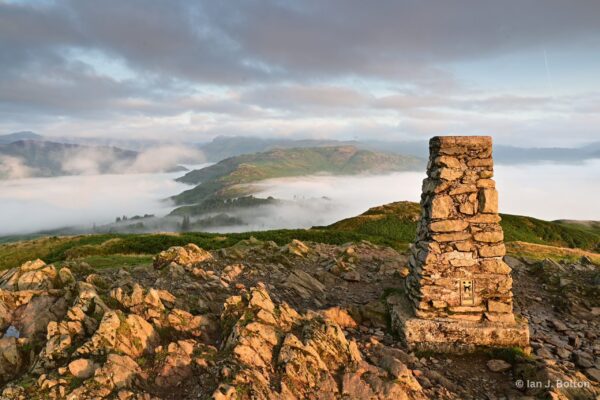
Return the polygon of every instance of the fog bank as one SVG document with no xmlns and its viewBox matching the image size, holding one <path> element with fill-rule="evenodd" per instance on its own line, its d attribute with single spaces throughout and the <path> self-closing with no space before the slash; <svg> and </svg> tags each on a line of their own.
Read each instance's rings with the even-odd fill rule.
<svg viewBox="0 0 600 400">
<path fill-rule="evenodd" d="M 31 178 L 15 180 L 0 181 L 0 235 L 28 233 L 41 230 L 58 228 L 68 226 L 81 226 L 89 229 L 94 224 L 100 225 L 114 221 L 117 216 L 152 214 L 162 215 L 168 213 L 173 207 L 162 199 L 190 187 L 174 181 L 181 173 L 144 174 L 140 173 L 120 175 L 89 175 L 46 178 Z"/>
<path fill-rule="evenodd" d="M 165 215 L 174 208 L 161 200 L 189 188 L 189 186 L 173 181 L 182 173 L 160 173 L 154 174 L 103 175 L 21 179 L 0 182 L 0 235 L 30 232 L 67 226 L 81 226 L 89 228 L 94 224 L 100 225 L 113 222 L 117 216 L 128 216 L 148 214 Z M 230 215 L 241 218 L 245 225 L 206 228 L 211 231 L 224 232 L 288 228 L 305 228 L 317 225 L 326 225 L 361 213 L 374 206 L 401 200 L 419 201 L 424 173 L 403 172 L 386 175 L 370 176 L 316 176 L 267 180 L 258 184 L 260 198 L 270 196 L 284 200 L 281 204 L 238 210 Z M 548 220 L 569 219 L 600 220 L 600 159 L 578 165 L 537 164 L 514 167 L 500 165 L 496 167 L 496 180 L 500 195 L 500 211 L 504 213 L 526 215 Z"/>
<path fill-rule="evenodd" d="M 495 167 L 495 178 L 499 192 L 499 208 L 502 213 L 525 215 L 547 220 L 566 219 L 600 220 L 600 160 L 591 160 L 579 165 L 552 164 L 554 163 L 514 166 L 499 165 Z M 402 172 L 382 176 L 339 177 L 327 176 L 275 179 L 262 182 L 259 186 L 262 190 L 257 196 L 271 196 L 282 199 L 305 199 L 307 203 L 314 202 L 321 203 L 318 197 L 326 196 L 331 200 L 326 203 L 335 204 L 325 214 L 307 207 L 303 226 L 320 225 L 334 222 L 340 219 L 360 214 L 370 207 L 400 200 L 420 201 L 421 185 L 426 173 Z M 292 221 L 301 222 L 300 215 L 291 213 L 286 217 Z"/>
</svg>

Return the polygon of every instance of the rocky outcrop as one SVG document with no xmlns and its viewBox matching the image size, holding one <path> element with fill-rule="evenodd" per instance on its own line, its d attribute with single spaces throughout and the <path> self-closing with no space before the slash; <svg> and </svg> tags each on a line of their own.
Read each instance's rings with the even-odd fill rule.
<svg viewBox="0 0 600 400">
<path fill-rule="evenodd" d="M 134 314 L 125 314 L 118 310 L 114 311 L 112 310 L 105 313 L 97 329 L 91 339 L 74 352 L 79 355 L 100 354 L 115 351 L 135 358 L 152 351 L 158 340 L 158 336 L 153 326 L 138 315 Z"/>
<path fill-rule="evenodd" d="M 223 346 L 234 354 L 234 363 L 226 367 L 226 371 L 236 371 L 231 384 L 221 384 L 213 395 L 213 399 L 236 399 L 240 391 L 255 399 L 333 399 L 345 397 L 350 398 L 391 399 L 415 398 L 425 398 L 420 394 L 420 387 L 411 373 L 401 361 L 394 359 L 398 370 L 392 373 L 365 361 L 355 341 L 347 339 L 341 327 L 332 319 L 312 313 L 301 315 L 297 313 L 286 304 L 274 304 L 266 290 L 260 287 L 252 290 L 248 296 L 231 298 L 226 303 L 223 320 L 238 319 Z M 273 391 L 272 387 L 279 387 L 279 391 Z M 396 379 L 403 374 L 402 379 Z"/>
<path fill-rule="evenodd" d="M 54 288 L 56 284 L 57 273 L 56 268 L 52 265 L 46 265 L 42 260 L 38 260 L 26 262 L 18 268 L 9 270 L 0 275 L 0 288 L 8 290 L 41 290 Z"/>
<path fill-rule="evenodd" d="M 597 372 L 600 366 L 598 346 L 600 323 L 593 310 L 600 306 L 594 282 L 597 266 L 549 262 L 523 264 L 523 260 L 507 259 L 519 277 L 516 296 L 515 308 L 532 320 L 532 357 L 499 353 L 491 359 L 483 355 L 465 360 L 451 356 L 410 353 L 389 328 L 390 308 L 401 294 L 402 275 L 389 270 L 401 271 L 404 258 L 392 249 L 364 242 L 341 246 L 303 243 L 307 250 L 301 254 L 290 254 L 289 247 L 252 239 L 210 255 L 211 259 L 183 266 L 172 262 L 159 270 L 149 264 L 135 267 L 96 269 L 78 261 L 54 265 L 57 275 L 48 289 L 0 289 L 0 390 L 2 399 L 23 400 L 30 398 L 67 399 L 281 399 L 445 399 L 518 397 L 525 394 L 539 396 L 552 393 L 561 398 L 590 398 L 598 393 Z M 580 390 L 519 390 L 514 387 L 516 377 L 526 379 L 557 379 L 582 381 L 590 386 Z M 342 273 L 356 270 L 361 281 L 347 280 Z M 530 294 L 533 287 L 561 294 L 551 298 L 547 292 Z M 4 276 L 18 276 L 24 272 L 19 268 L 5 272 Z M 344 262 L 346 270 L 334 271 L 333 266 Z M 35 271 L 48 267 L 40 262 Z"/>
<path fill-rule="evenodd" d="M 158 269 L 162 268 L 172 263 L 186 267 L 191 267 L 202 262 L 209 261 L 213 259 L 212 255 L 207 251 L 200 248 L 194 244 L 189 244 L 182 247 L 177 246 L 161 252 L 154 258 L 154 267 Z"/>
</svg>

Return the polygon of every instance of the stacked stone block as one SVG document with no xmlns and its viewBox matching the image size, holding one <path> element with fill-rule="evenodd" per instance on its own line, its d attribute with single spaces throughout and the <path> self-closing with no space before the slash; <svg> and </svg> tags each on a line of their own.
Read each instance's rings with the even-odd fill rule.
<svg viewBox="0 0 600 400">
<path fill-rule="evenodd" d="M 422 216 L 418 227 L 416 240 L 411 249 L 410 266 L 411 272 L 406 281 L 408 295 L 413 304 L 416 317 L 426 319 L 452 319 L 477 322 L 515 323 L 512 306 L 512 280 L 510 276 L 510 268 L 503 260 L 505 249 L 498 211 L 498 195 L 493 178 L 492 137 L 476 136 L 450 136 L 446 137 L 435 137 L 430 140 L 430 157 L 421 200 Z"/>
</svg>

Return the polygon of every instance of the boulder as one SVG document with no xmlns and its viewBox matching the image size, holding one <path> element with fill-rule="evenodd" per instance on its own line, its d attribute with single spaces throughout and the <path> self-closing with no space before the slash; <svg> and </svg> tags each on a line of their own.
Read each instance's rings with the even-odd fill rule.
<svg viewBox="0 0 600 400">
<path fill-rule="evenodd" d="M 191 243 L 183 247 L 179 246 L 172 247 L 167 250 L 161 252 L 154 258 L 154 262 L 153 264 L 155 268 L 160 269 L 172 263 L 174 263 L 186 267 L 191 267 L 202 262 L 211 261 L 214 259 L 211 253 L 201 248 L 194 244 Z"/>
<path fill-rule="evenodd" d="M 82 354 L 93 354 L 102 351 L 109 351 L 113 350 L 132 357 L 138 357 L 146 353 L 151 352 L 158 340 L 158 336 L 152 325 L 139 316 L 134 314 L 125 315 L 123 312 L 111 310 L 105 313 L 97 330 L 89 341 L 79 348 L 75 353 Z"/>
<path fill-rule="evenodd" d="M 15 268 L 6 272 L 0 276 L 0 288 L 13 291 L 18 290 L 45 290 L 54 288 L 57 275 L 56 268 L 52 265 L 46 265 L 42 260 L 38 259 L 33 261 L 29 261 L 23 264 L 19 268 Z"/>
<path fill-rule="evenodd" d="M 295 269 L 290 274 L 284 284 L 284 286 L 294 290 L 301 298 L 306 299 L 316 298 L 321 299 L 325 297 L 325 286 L 320 282 L 304 271 L 299 269 Z"/>
<path fill-rule="evenodd" d="M 20 332 L 22 337 L 32 337 L 41 333 L 45 334 L 47 326 L 51 321 L 57 321 L 63 319 L 67 311 L 67 304 L 64 297 L 56 297 L 43 295 L 34 297 L 26 304 L 16 309 L 14 313 L 14 325 Z"/>
<path fill-rule="evenodd" d="M 110 389 L 120 389 L 129 387 L 134 378 L 141 372 L 141 370 L 137 363 L 130 357 L 126 355 L 109 354 L 106 363 L 101 368 L 96 371 L 94 379 L 98 384 Z"/>
<path fill-rule="evenodd" d="M 350 315 L 347 310 L 341 308 L 336 306 L 322 311 L 320 312 L 323 317 L 337 324 L 343 328 L 356 328 L 358 325 L 354 319 Z"/>
<path fill-rule="evenodd" d="M 81 358 L 70 362 L 68 365 L 68 369 L 71 375 L 77 378 L 82 379 L 86 379 L 92 376 L 98 367 L 93 361 L 88 359 Z"/>
<path fill-rule="evenodd" d="M 308 254 L 310 250 L 310 249 L 307 245 L 300 241 L 296 239 L 293 239 L 289 244 L 284 247 L 284 250 L 290 254 L 298 256 L 304 256 Z"/>
<path fill-rule="evenodd" d="M 177 385 L 192 375 L 192 355 L 194 351 L 195 342 L 192 340 L 181 340 L 169 344 L 166 349 L 157 349 L 157 354 L 165 353 L 166 355 L 162 362 L 155 379 L 155 384 L 160 387 L 171 387 Z"/>
</svg>

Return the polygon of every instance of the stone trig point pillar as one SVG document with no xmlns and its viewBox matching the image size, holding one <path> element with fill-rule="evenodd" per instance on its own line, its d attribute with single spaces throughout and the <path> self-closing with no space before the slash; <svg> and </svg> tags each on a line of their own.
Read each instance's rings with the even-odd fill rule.
<svg viewBox="0 0 600 400">
<path fill-rule="evenodd" d="M 526 321 L 516 318 L 513 313 L 511 269 L 503 260 L 505 249 L 498 211 L 498 194 L 493 180 L 492 139 L 486 136 L 443 136 L 430 139 L 430 156 L 421 201 L 422 217 L 417 229 L 417 238 L 411 247 L 410 274 L 406 280 L 407 299 L 392 306 L 392 320 L 410 348 L 439 351 L 469 351 L 479 347 L 525 347 L 529 345 L 529 334 Z"/>
</svg>

